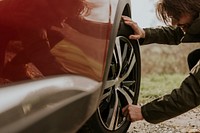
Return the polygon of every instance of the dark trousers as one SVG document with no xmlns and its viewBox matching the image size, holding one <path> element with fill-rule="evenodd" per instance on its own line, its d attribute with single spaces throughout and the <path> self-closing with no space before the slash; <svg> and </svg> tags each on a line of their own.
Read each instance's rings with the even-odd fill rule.
<svg viewBox="0 0 200 133">
<path fill-rule="evenodd" d="M 189 54 L 187 59 L 188 63 L 189 69 L 190 71 L 196 64 L 200 59 L 200 49 L 196 49 L 190 53 Z"/>
</svg>

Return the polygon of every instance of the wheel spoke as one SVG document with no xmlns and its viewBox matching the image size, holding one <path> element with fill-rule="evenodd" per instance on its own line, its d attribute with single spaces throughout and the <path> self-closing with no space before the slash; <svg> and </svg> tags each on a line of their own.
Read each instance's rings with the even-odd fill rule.
<svg viewBox="0 0 200 133">
<path fill-rule="evenodd" d="M 119 105 L 118 107 L 119 99 L 119 98 L 117 94 L 117 92 L 115 89 L 115 96 L 114 100 L 115 98 L 114 105 L 111 109 L 110 109 L 107 121 L 108 128 L 111 130 L 113 130 L 115 128 L 116 120 L 117 120 L 119 116 L 117 115 L 118 113 L 119 108 L 118 110 Z"/>
<path fill-rule="evenodd" d="M 107 89 L 105 88 L 109 88 L 115 85 L 116 81 L 117 80 L 108 80 L 110 81 L 106 81 L 104 88 Z"/>
<path fill-rule="evenodd" d="M 125 88 L 124 90 L 124 88 L 120 88 L 119 91 L 125 98 L 128 103 L 128 104 L 132 104 L 133 101 L 132 98 L 134 96 L 134 92 L 129 89 Z"/>
<path fill-rule="evenodd" d="M 124 46 L 122 58 L 122 61 L 124 61 L 127 56 L 128 45 L 127 42 Z"/>
<path fill-rule="evenodd" d="M 122 84 L 125 86 L 130 87 L 130 86 L 135 84 L 137 82 L 134 80 L 132 81 L 122 81 Z"/>
<path fill-rule="evenodd" d="M 121 77 L 120 81 L 122 81 L 126 79 L 129 75 L 134 66 L 135 62 L 136 64 L 135 54 L 132 59 L 131 63 L 128 69 L 128 70 L 125 75 L 122 76 L 124 77 Z"/>
<path fill-rule="evenodd" d="M 102 96 L 101 101 L 102 101 L 106 98 L 107 98 L 111 95 L 111 91 L 113 91 L 109 88 L 108 88 L 104 90 L 104 94 Z"/>
<path fill-rule="evenodd" d="M 116 47 L 116 57 L 118 61 L 119 65 L 119 70 L 117 78 L 118 77 L 119 77 L 122 67 L 122 57 L 121 50 L 120 41 L 120 37 L 117 37 L 115 42 L 116 44 L 115 43 Z"/>
</svg>

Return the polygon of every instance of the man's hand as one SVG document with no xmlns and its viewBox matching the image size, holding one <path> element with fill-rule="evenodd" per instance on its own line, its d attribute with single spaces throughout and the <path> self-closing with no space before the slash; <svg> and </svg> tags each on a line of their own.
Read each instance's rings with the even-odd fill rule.
<svg viewBox="0 0 200 133">
<path fill-rule="evenodd" d="M 129 36 L 129 39 L 133 39 L 136 40 L 141 38 L 145 38 L 145 31 L 141 28 L 139 27 L 137 23 L 133 21 L 130 17 L 124 16 L 122 16 L 122 18 L 124 21 L 124 23 L 128 25 L 133 29 L 134 33 L 134 34 Z"/>
<path fill-rule="evenodd" d="M 132 122 L 140 120 L 143 120 L 143 117 L 141 111 L 141 106 L 135 105 L 129 105 L 125 106 L 122 110 L 123 115 L 127 118 L 127 120 L 131 121 Z"/>
</svg>

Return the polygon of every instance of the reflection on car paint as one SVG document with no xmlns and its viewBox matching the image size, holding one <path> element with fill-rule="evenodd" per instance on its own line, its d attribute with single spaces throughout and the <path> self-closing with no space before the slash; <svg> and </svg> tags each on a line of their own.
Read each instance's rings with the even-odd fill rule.
<svg viewBox="0 0 200 133">
<path fill-rule="evenodd" d="M 30 1 L 18 0 L 2 0 L 0 3 L 1 8 L 0 11 L 0 27 L 5 34 L 0 39 L 2 43 L 0 51 L 1 52 L 0 59 L 0 78 L 10 82 L 15 81 L 20 81 L 35 78 L 33 79 L 41 78 L 48 76 L 71 73 L 89 77 L 102 82 L 109 40 L 110 25 L 109 2 L 107 0 L 95 2 L 92 0 L 63 0 L 59 2 L 44 0 L 34 0 Z M 21 45 L 14 45 L 16 41 Z M 103 9 L 103 13 L 98 11 Z M 74 4 L 78 6 L 70 6 Z M 15 49 L 21 49 L 16 51 Z"/>
</svg>

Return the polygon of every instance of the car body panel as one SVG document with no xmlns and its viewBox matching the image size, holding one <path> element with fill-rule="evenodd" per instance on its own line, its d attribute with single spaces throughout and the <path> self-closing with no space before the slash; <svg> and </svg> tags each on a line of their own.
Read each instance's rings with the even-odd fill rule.
<svg viewBox="0 0 200 133">
<path fill-rule="evenodd" d="M 55 0 L 50 1 L 46 0 L 1 0 L 0 6 L 5 8 L 0 8 L 0 27 L 6 32 L 5 36 L 10 35 L 8 38 L 11 50 L 6 52 L 6 62 L 9 62 L 18 55 L 23 54 L 17 61 L 25 64 L 26 70 L 26 75 L 30 78 L 23 77 L 18 78 L 21 73 L 14 74 L 13 70 L 18 71 L 16 64 L 13 65 L 8 77 L 16 77 L 14 81 L 10 80 L 5 84 L 3 82 L 0 88 L 0 132 L 63 132 L 72 133 L 76 132 L 97 109 L 107 75 L 114 45 L 114 39 L 117 34 L 121 14 L 117 13 L 122 13 L 123 7 L 117 12 L 119 4 L 130 4 L 130 0 L 63 0 L 58 2 Z M 43 47 L 38 44 L 42 36 L 46 39 L 46 33 L 48 36 L 48 51 L 42 51 Z M 13 49 L 16 49 L 16 42 L 20 46 L 19 50 L 13 52 Z M 56 68 L 58 63 L 59 69 Z M 27 45 L 30 41 L 32 43 Z M 36 55 L 37 59 L 33 57 Z M 33 62 L 37 60 L 35 64 Z"/>
<path fill-rule="evenodd" d="M 51 51 L 56 58 L 62 65 L 65 69 L 71 73 L 73 73 L 90 77 L 99 81 L 102 81 L 103 77 L 106 59 L 107 54 L 107 50 L 109 42 L 110 30 L 111 26 L 110 21 L 109 5 L 110 6 L 109 0 L 91 0 L 86 4 L 89 4 L 91 9 L 87 15 L 81 14 L 81 19 L 77 17 L 78 18 L 67 18 L 66 22 L 70 23 L 71 28 L 74 28 L 75 32 L 70 28 L 71 32 L 67 32 L 70 27 L 67 27 L 67 23 L 63 28 L 58 31 L 66 37 L 61 41 L 54 47 L 53 47 Z"/>
<path fill-rule="evenodd" d="M 20 62 L 35 62 L 34 64 L 45 76 L 49 76 L 64 73 L 70 73 L 87 76 L 97 80 L 102 81 L 107 53 L 107 48 L 108 48 L 111 24 L 110 26 L 110 0 L 105 0 L 101 1 L 97 0 L 84 1 L 80 0 L 63 0 L 58 3 L 54 0 L 53 1 L 43 0 L 33 0 L 24 2 L 24 0 L 1 0 L 0 5 L 2 8 L 0 11 L 0 24 L 2 28 L 6 33 L 4 38 L 11 40 L 16 40 L 21 41 L 24 51 L 22 51 L 25 56 L 19 57 L 24 60 Z M 44 61 L 39 61 L 38 57 L 41 57 L 41 59 L 45 58 L 46 65 L 44 65 Z M 38 41 L 48 41 L 44 47 L 45 44 L 39 44 Z M 47 47 L 51 49 L 51 53 L 47 52 Z M 33 57 L 37 55 L 37 57 Z"/>
<path fill-rule="evenodd" d="M 85 120 L 85 117 L 89 117 L 91 113 L 95 111 L 95 109 L 98 105 L 98 99 L 95 97 L 99 97 L 101 85 L 101 83 L 85 77 L 76 76 L 72 75 L 66 75 L 68 76 L 53 77 L 46 79 L 29 82 L 21 84 L 17 84 L 12 86 L 7 86 L 0 90 L 0 106 L 1 104 L 0 113 L 0 132 L 48 132 L 52 131 L 57 132 L 75 132 Z M 36 129 L 34 127 L 35 123 L 36 125 L 39 123 L 46 123 L 44 124 L 39 124 Z M 52 117 L 56 115 L 56 118 Z M 69 111 L 70 113 L 66 113 Z M 15 90 L 12 89 L 15 88 Z"/>
</svg>

